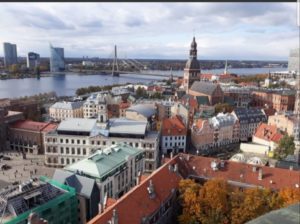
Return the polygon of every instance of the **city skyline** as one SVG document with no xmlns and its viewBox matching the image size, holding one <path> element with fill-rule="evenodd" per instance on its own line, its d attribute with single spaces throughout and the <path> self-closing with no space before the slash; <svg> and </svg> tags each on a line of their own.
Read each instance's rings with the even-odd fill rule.
<svg viewBox="0 0 300 224">
<path fill-rule="evenodd" d="M 195 35 L 198 44 L 199 60 L 207 59 L 214 60 L 288 60 L 289 50 L 298 47 L 299 28 L 296 22 L 296 3 L 223 3 L 219 4 L 211 3 L 141 3 L 84 3 L 31 3 L 26 5 L 17 3 L 1 3 L 0 14 L 7 19 L 0 21 L 0 30 L 5 30 L 0 37 L 0 42 L 11 42 L 17 44 L 18 56 L 24 56 L 31 51 L 37 52 L 43 57 L 50 57 L 49 43 L 64 48 L 66 57 L 111 57 L 114 44 L 118 44 L 118 56 L 132 58 L 187 59 L 189 51 L 185 50 L 189 47 L 192 36 Z M 22 17 L 14 17 L 17 13 Z M 0 56 L 3 56 L 3 51 L 0 51 Z"/>
</svg>

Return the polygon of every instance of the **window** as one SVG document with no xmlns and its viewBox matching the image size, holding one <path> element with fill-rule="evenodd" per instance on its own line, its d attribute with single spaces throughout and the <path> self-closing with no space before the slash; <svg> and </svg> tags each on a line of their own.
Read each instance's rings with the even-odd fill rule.
<svg viewBox="0 0 300 224">
<path fill-rule="evenodd" d="M 86 142 L 87 141 L 83 140 L 83 144 L 86 144 Z"/>
<path fill-rule="evenodd" d="M 74 156 L 75 152 L 75 148 L 72 148 L 72 153 Z"/>
<path fill-rule="evenodd" d="M 63 143 L 63 139 L 60 139 L 60 143 Z"/>
<path fill-rule="evenodd" d="M 103 145 L 106 145 L 106 141 L 103 141 Z"/>
<path fill-rule="evenodd" d="M 69 141 L 70 140 L 66 139 L 66 143 L 69 143 Z"/>
<path fill-rule="evenodd" d="M 83 155 L 86 155 L 86 149 L 84 147 L 83 151 Z"/>
<path fill-rule="evenodd" d="M 77 144 L 80 144 L 80 140 L 77 140 Z"/>
<path fill-rule="evenodd" d="M 61 164 L 64 164 L 64 158 L 61 158 Z"/>
<path fill-rule="evenodd" d="M 60 149 L 61 154 L 65 153 L 64 152 L 64 148 L 62 146 Z"/>
<path fill-rule="evenodd" d="M 70 161 L 68 157 L 66 160 L 67 165 L 68 164 L 70 164 Z"/>
<path fill-rule="evenodd" d="M 66 150 L 66 154 L 69 154 L 69 148 L 67 146 Z"/>
<path fill-rule="evenodd" d="M 71 143 L 74 144 L 74 139 L 73 140 L 72 138 Z"/>
<path fill-rule="evenodd" d="M 138 143 L 135 143 L 135 147 L 138 147 Z"/>
<path fill-rule="evenodd" d="M 80 155 L 80 148 L 77 148 L 77 154 Z"/>
</svg>

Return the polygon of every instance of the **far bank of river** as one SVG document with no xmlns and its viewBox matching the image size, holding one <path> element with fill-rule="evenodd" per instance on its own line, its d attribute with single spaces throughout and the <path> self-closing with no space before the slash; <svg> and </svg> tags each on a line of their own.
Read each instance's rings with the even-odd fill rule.
<svg viewBox="0 0 300 224">
<path fill-rule="evenodd" d="M 136 83 L 149 83 L 156 80 L 159 80 L 168 78 L 170 72 L 164 71 L 155 71 L 155 73 L 160 72 L 167 75 L 165 77 L 159 76 L 143 76 L 136 74 L 132 74 L 122 75 L 119 77 L 114 77 L 110 75 L 90 75 L 74 73 L 66 73 L 51 75 L 43 74 L 40 79 L 34 78 L 16 79 L 0 80 L 0 98 L 11 98 L 35 95 L 36 94 L 55 91 L 58 96 L 73 96 L 78 88 L 86 87 L 91 86 L 102 86 L 115 84 Z M 260 74 L 269 72 L 269 68 L 253 68 L 251 69 L 230 69 L 230 72 L 240 75 Z M 208 73 L 219 74 L 223 72 L 221 68 L 220 70 L 213 70 L 201 71 L 204 73 Z M 183 76 L 183 71 L 173 71 L 173 76 Z M 282 71 L 287 70 L 284 68 L 271 68 L 270 71 Z"/>
</svg>

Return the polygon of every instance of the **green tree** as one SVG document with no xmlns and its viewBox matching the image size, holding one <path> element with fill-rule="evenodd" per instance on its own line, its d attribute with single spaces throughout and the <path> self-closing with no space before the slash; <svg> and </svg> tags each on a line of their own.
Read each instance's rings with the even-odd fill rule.
<svg viewBox="0 0 300 224">
<path fill-rule="evenodd" d="M 227 103 L 219 103 L 215 105 L 215 113 L 217 114 L 221 112 L 227 113 L 231 113 L 233 111 L 233 107 L 231 106 Z"/>
<path fill-rule="evenodd" d="M 146 97 L 147 97 L 147 93 L 145 89 L 139 86 L 136 91 L 136 94 L 137 98 Z"/>
<path fill-rule="evenodd" d="M 293 136 L 289 136 L 286 134 L 280 139 L 278 147 L 275 150 L 274 154 L 274 158 L 278 159 L 282 159 L 287 157 L 289 155 L 293 155 L 294 153 L 295 147 L 294 140 Z"/>
</svg>

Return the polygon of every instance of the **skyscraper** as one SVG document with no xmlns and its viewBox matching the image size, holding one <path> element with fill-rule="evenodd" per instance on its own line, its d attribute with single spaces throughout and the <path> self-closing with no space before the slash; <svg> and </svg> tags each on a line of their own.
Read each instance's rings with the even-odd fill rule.
<svg viewBox="0 0 300 224">
<path fill-rule="evenodd" d="M 16 44 L 7 43 L 3 43 L 4 55 L 4 63 L 5 67 L 7 67 L 13 64 L 17 64 L 17 49 Z"/>
<path fill-rule="evenodd" d="M 290 50 L 290 53 L 288 63 L 288 71 L 292 72 L 297 74 L 298 73 L 300 72 L 299 70 L 300 66 L 299 61 L 300 60 L 299 55 L 300 49 L 298 48 Z"/>
<path fill-rule="evenodd" d="M 27 56 L 27 68 L 32 69 L 36 68 L 40 63 L 40 55 L 36 53 L 32 52 L 29 52 Z"/>
<path fill-rule="evenodd" d="M 294 128 L 294 135 L 295 151 L 295 155 L 298 163 L 300 164 L 300 74 L 299 71 L 297 75 L 296 73 L 296 94 L 295 107 L 294 112 L 296 116 L 296 124 Z"/>
<path fill-rule="evenodd" d="M 189 59 L 186 64 L 184 71 L 184 82 L 183 84 L 185 89 L 188 90 L 192 85 L 194 81 L 198 81 L 200 78 L 199 76 L 201 71 L 200 70 L 200 65 L 197 59 L 197 44 L 195 40 L 195 37 L 193 37 L 193 42 L 192 40 L 190 51 L 190 55 Z"/>
<path fill-rule="evenodd" d="M 64 48 L 60 48 L 54 47 L 51 45 L 50 46 L 50 71 L 53 72 L 58 72 L 63 71 L 65 70 L 64 53 Z"/>
</svg>

